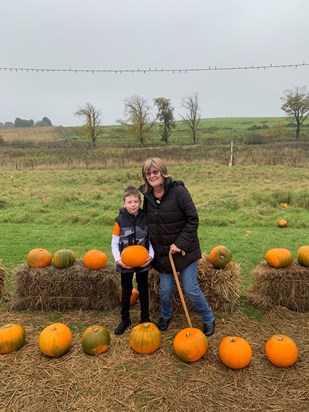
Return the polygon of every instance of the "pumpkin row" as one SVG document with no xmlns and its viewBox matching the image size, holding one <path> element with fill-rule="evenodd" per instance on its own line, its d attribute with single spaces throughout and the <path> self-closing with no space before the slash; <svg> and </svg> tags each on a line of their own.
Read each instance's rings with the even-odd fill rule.
<svg viewBox="0 0 309 412">
<path fill-rule="evenodd" d="M 189 363 L 197 361 L 206 354 L 208 347 L 208 339 L 199 328 L 189 327 L 178 332 L 173 341 L 173 346 L 176 356 L 182 360 Z M 41 331 L 38 338 L 38 347 L 41 353 L 49 357 L 55 358 L 60 357 L 69 351 L 73 340 L 71 331 L 68 326 L 62 323 L 53 323 Z M 250 364 L 252 357 L 252 349 L 247 340 L 238 336 L 226 336 L 221 341 L 218 348 L 218 355 L 221 362 L 226 366 L 232 369 L 242 369 Z M 267 340 L 264 348 L 267 359 L 274 365 L 280 367 L 292 366 L 298 359 L 298 348 L 294 341 L 286 335 L 274 335 Z M 161 347 L 161 333 L 155 324 L 147 321 L 132 328 L 129 338 L 130 347 L 136 352 L 142 354 L 151 354 Z M 107 351 L 110 345 L 110 332 L 105 326 L 93 325 L 86 328 L 82 334 L 81 341 L 83 352 L 88 355 L 99 355 Z M 6 324 L 0 328 L 0 353 L 5 354 L 18 350 L 24 345 L 26 338 L 25 328 L 20 324 Z"/>
<path fill-rule="evenodd" d="M 275 248 L 269 250 L 266 252 L 265 259 L 270 266 L 277 268 L 285 268 L 291 265 L 293 261 L 293 256 L 290 250 L 283 248 Z M 302 246 L 298 249 L 296 257 L 298 264 L 304 267 L 309 267 L 309 246 Z"/>
</svg>

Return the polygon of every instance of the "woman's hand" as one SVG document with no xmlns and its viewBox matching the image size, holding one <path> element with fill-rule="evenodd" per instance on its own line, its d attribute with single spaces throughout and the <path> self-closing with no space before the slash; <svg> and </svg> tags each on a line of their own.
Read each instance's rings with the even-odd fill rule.
<svg viewBox="0 0 309 412">
<path fill-rule="evenodd" d="M 170 245 L 170 250 L 171 254 L 173 254 L 181 252 L 181 248 L 180 250 L 175 244 L 171 244 L 173 245 Z"/>
</svg>

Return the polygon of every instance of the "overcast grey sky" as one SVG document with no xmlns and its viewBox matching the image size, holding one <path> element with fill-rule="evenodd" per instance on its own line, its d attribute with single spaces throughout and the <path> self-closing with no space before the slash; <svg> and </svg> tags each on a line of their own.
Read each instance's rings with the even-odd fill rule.
<svg viewBox="0 0 309 412">
<path fill-rule="evenodd" d="M 309 63 L 309 0 L 26 0 L 0 0 L 0 67 L 67 69 L 177 69 L 276 65 Z M 103 112 L 103 125 L 115 124 L 116 120 L 124 117 L 124 99 L 135 94 L 145 98 L 151 105 L 155 97 L 165 97 L 170 99 L 175 109 L 175 117 L 179 119 L 181 97 L 198 93 L 202 117 L 285 116 L 280 107 L 284 90 L 309 85 L 309 65 L 295 68 L 189 72 L 185 73 L 99 73 L 0 71 L 0 122 L 14 121 L 16 117 L 38 121 L 45 115 L 56 125 L 72 126 L 81 124 L 82 120 L 74 116 L 74 112 L 88 101 Z"/>
</svg>

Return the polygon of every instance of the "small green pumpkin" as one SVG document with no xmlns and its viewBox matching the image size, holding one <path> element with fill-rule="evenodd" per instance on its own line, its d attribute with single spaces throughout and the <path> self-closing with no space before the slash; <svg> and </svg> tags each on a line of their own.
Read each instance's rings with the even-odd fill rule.
<svg viewBox="0 0 309 412">
<path fill-rule="evenodd" d="M 58 268 L 60 269 L 69 267 L 74 263 L 76 259 L 76 255 L 75 254 L 72 250 L 68 249 L 60 249 L 54 253 L 53 260 L 53 265 Z"/>
<path fill-rule="evenodd" d="M 110 345 L 110 333 L 106 327 L 97 325 L 93 325 L 86 328 L 82 335 L 82 348 L 85 354 L 92 355 L 92 356 L 96 355 L 100 355 L 108 349 Z"/>
</svg>

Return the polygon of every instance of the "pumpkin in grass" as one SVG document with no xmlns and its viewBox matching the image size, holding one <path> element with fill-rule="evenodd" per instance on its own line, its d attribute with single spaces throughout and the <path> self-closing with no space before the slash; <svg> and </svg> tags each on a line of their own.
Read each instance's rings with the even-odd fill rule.
<svg viewBox="0 0 309 412">
<path fill-rule="evenodd" d="M 309 246 L 302 246 L 298 249 L 297 254 L 297 261 L 299 264 L 300 265 L 305 267 L 309 267 Z"/>
<path fill-rule="evenodd" d="M 288 223 L 286 219 L 280 219 L 278 222 L 278 226 L 279 228 L 283 228 L 288 226 Z"/>
<path fill-rule="evenodd" d="M 298 355 L 298 349 L 296 343 L 289 337 L 285 335 L 275 335 L 268 339 L 265 345 L 265 352 L 266 356 L 271 363 L 276 366 L 281 367 L 287 367 L 293 365 L 297 361 Z"/>
<path fill-rule="evenodd" d="M 48 326 L 44 329 L 41 332 L 38 339 L 38 345 L 39 349 L 44 355 L 55 358 L 64 355 L 70 348 L 72 344 L 72 334 L 68 326 L 62 323 L 55 323 Z"/>
<path fill-rule="evenodd" d="M 106 327 L 97 325 L 93 325 L 86 328 L 82 335 L 82 348 L 85 354 L 92 355 L 99 355 L 105 352 L 109 348 L 110 344 L 110 335 L 109 331 Z"/>
<path fill-rule="evenodd" d="M 84 266 L 92 270 L 96 270 L 103 269 L 106 267 L 107 263 L 107 257 L 105 253 L 99 250 L 93 249 L 91 250 L 90 250 L 84 255 L 83 260 Z"/>
<path fill-rule="evenodd" d="M 76 259 L 76 255 L 75 254 L 72 250 L 68 249 L 60 249 L 54 253 L 53 260 L 53 265 L 58 268 L 60 269 L 69 267 L 74 263 Z"/>
<path fill-rule="evenodd" d="M 161 333 L 157 326 L 151 322 L 146 322 L 137 325 L 133 327 L 130 333 L 129 342 L 131 348 L 136 352 L 142 354 L 150 354 L 158 350 L 161 344 Z"/>
<path fill-rule="evenodd" d="M 208 258 L 209 262 L 216 268 L 219 269 L 223 269 L 232 259 L 232 253 L 227 247 L 220 245 L 215 247 L 209 252 Z"/>
<path fill-rule="evenodd" d="M 26 260 L 29 267 L 35 268 L 39 268 L 47 266 L 51 264 L 52 260 L 52 256 L 50 252 L 45 249 L 41 248 L 37 248 L 30 250 L 27 255 Z"/>
<path fill-rule="evenodd" d="M 132 246 L 125 247 L 121 253 L 121 259 L 124 264 L 130 267 L 139 267 L 143 266 L 146 262 L 148 258 L 148 251 L 144 246 L 140 245 L 132 245 Z"/>
<path fill-rule="evenodd" d="M 283 208 L 288 208 L 288 204 L 289 203 L 283 202 L 279 204 L 281 205 L 280 206 Z"/>
<path fill-rule="evenodd" d="M 266 260 L 269 265 L 276 268 L 285 268 L 289 266 L 292 263 L 293 259 L 292 253 L 287 249 L 285 248 L 275 248 L 267 251 L 265 257 Z"/>
<path fill-rule="evenodd" d="M 194 328 L 189 327 L 181 330 L 174 339 L 173 344 L 174 350 L 176 355 L 182 360 L 186 362 L 194 362 L 198 360 L 206 354 L 208 347 L 208 341 L 205 335 L 200 329 Z"/>
<path fill-rule="evenodd" d="M 246 367 L 250 362 L 252 358 L 252 350 L 250 345 L 247 340 L 241 337 L 235 336 L 225 336 L 221 341 L 218 348 L 218 354 L 221 361 L 224 365 L 232 369 L 241 369 Z"/>
<path fill-rule="evenodd" d="M 130 306 L 132 306 L 136 304 L 139 300 L 139 291 L 135 288 L 133 288 L 132 291 L 130 299 Z M 120 291 L 119 294 L 119 302 L 122 303 L 122 291 Z"/>
<path fill-rule="evenodd" d="M 0 327 L 0 354 L 6 354 L 15 351 L 19 350 L 24 344 L 26 339 L 26 333 L 24 327 L 20 324 L 9 324 L 4 325 Z"/>
</svg>

